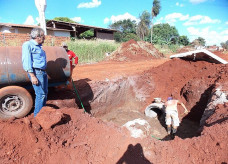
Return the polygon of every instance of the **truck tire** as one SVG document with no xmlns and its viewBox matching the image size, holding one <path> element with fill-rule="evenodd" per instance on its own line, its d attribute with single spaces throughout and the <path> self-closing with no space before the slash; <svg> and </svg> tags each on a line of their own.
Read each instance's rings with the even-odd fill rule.
<svg viewBox="0 0 228 164">
<path fill-rule="evenodd" d="M 1 89 L 0 90 L 0 119 L 2 120 L 6 120 L 12 117 L 21 118 L 25 116 L 29 113 L 31 109 L 33 104 L 33 100 L 31 94 L 25 89 L 21 87 L 17 86 L 8 86 Z"/>
</svg>

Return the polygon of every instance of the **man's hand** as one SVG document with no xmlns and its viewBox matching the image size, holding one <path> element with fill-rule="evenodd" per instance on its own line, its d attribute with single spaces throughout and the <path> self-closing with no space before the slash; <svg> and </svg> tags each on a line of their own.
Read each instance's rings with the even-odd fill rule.
<svg viewBox="0 0 228 164">
<path fill-rule="evenodd" d="M 36 76 L 31 76 L 31 81 L 33 85 L 38 85 L 38 80 Z"/>
</svg>

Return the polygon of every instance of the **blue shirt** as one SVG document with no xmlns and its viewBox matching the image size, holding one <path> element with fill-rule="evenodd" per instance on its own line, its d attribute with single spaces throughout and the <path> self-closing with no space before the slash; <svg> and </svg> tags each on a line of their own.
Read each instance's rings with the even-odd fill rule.
<svg viewBox="0 0 228 164">
<path fill-rule="evenodd" d="M 22 59 L 23 69 L 28 72 L 33 72 L 33 68 L 38 68 L 44 70 L 46 69 L 47 64 L 46 60 L 46 56 L 45 52 L 42 48 L 42 46 L 38 44 L 35 40 L 32 39 L 32 40 L 25 42 L 22 47 Z"/>
</svg>

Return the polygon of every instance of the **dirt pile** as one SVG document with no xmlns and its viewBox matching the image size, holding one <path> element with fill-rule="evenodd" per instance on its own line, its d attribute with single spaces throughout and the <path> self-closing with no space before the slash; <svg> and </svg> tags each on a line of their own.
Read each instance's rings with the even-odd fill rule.
<svg viewBox="0 0 228 164">
<path fill-rule="evenodd" d="M 121 46 L 108 57 L 108 60 L 122 61 L 143 60 L 149 60 L 157 58 L 161 58 L 165 56 L 157 50 L 153 45 L 147 42 L 141 41 L 130 40 L 130 41 L 121 44 Z"/>
</svg>

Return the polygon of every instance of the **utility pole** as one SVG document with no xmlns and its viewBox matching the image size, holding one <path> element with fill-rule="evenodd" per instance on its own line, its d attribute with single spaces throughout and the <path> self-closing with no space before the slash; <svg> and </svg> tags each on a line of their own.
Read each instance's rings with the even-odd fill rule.
<svg viewBox="0 0 228 164">
<path fill-rule="evenodd" d="M 47 7 L 46 2 L 46 0 L 35 0 L 35 4 L 38 10 L 39 14 L 40 27 L 44 30 L 45 34 L 46 35 L 47 35 L 46 26 L 45 15 L 46 5 Z"/>
</svg>

